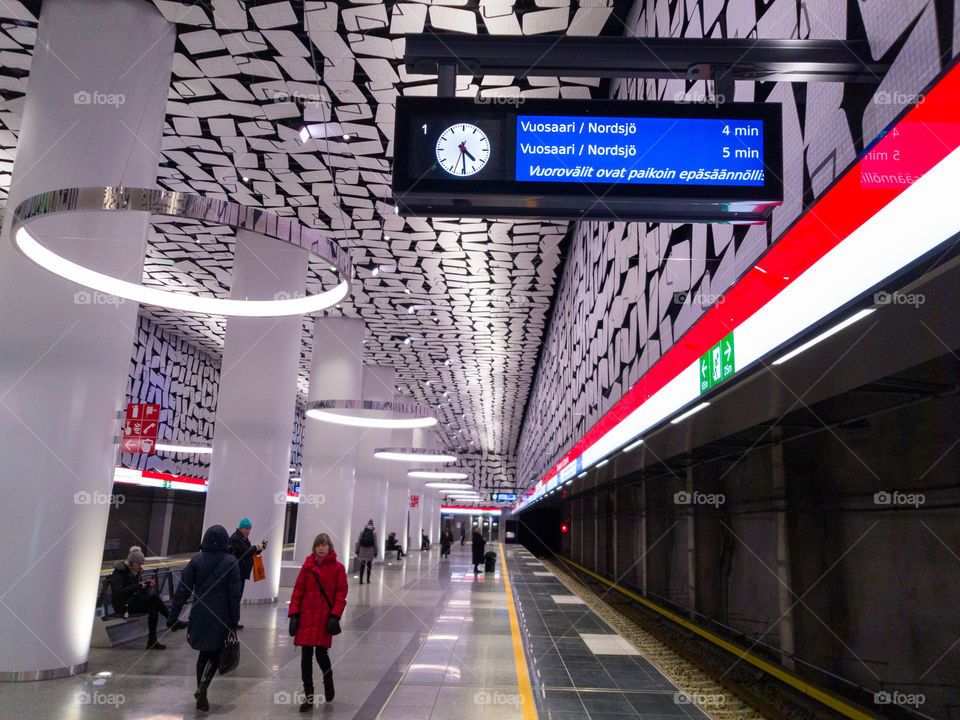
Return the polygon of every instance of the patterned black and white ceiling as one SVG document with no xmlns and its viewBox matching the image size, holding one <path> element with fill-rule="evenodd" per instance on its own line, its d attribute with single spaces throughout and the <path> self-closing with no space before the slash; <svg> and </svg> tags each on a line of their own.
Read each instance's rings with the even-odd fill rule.
<svg viewBox="0 0 960 720">
<path fill-rule="evenodd" d="M 242 2 L 235 0 L 194 3 L 152 0 L 178 31 L 158 182 L 161 187 L 267 208 L 328 232 L 350 251 L 357 275 L 353 294 L 336 312 L 366 320 L 366 363 L 395 366 L 399 391 L 439 408 L 441 443 L 476 457 L 513 456 L 562 260 L 567 223 L 468 219 L 402 219 L 395 211 L 390 189 L 395 101 L 399 95 L 436 95 L 436 76 L 408 74 L 402 64 L 406 34 L 436 31 L 499 35 L 555 33 L 621 35 L 628 3 L 621 0 L 435 0 L 431 2 Z M 143 282 L 221 297 L 228 295 L 232 266 L 232 232 L 225 228 L 160 222 L 153 227 Z M 0 96 L 0 204 L 6 198 L 36 30 L 36 4 L 6 0 L 0 7 Z M 565 98 L 605 97 L 609 89 L 596 78 L 480 77 L 457 77 L 457 96 Z M 218 355 L 222 346 L 224 319 L 142 308 L 155 323 Z M 341 136 L 302 143 L 298 134 L 305 120 L 336 123 Z M 304 319 L 300 390 L 306 392 L 311 348 L 312 318 Z M 334 280 L 328 269 L 316 264 L 310 274 L 313 289 Z"/>
</svg>

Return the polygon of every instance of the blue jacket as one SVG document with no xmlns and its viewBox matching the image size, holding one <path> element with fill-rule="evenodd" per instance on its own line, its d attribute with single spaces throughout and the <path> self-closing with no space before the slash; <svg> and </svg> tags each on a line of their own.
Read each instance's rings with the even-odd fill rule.
<svg viewBox="0 0 960 720">
<path fill-rule="evenodd" d="M 213 525 L 205 532 L 201 546 L 201 553 L 192 558 L 182 573 L 167 621 L 168 626 L 172 625 L 179 615 L 185 602 L 193 595 L 194 602 L 190 615 L 187 633 L 188 642 L 193 649 L 200 651 L 216 651 L 222 647 L 230 629 L 235 629 L 239 621 L 240 589 L 240 578 L 237 561 L 230 552 L 229 536 L 223 526 Z"/>
</svg>

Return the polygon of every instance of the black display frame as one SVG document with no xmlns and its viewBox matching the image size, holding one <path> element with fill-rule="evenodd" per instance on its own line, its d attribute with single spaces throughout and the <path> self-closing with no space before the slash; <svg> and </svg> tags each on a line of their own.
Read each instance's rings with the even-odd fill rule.
<svg viewBox="0 0 960 720">
<path fill-rule="evenodd" d="M 394 150 L 393 196 L 401 216 L 479 216 L 496 217 L 634 220 L 645 219 L 717 222 L 763 222 L 783 199 L 782 166 L 782 113 L 779 103 L 725 103 L 717 105 L 655 101 L 569 100 L 506 98 L 493 99 L 401 97 L 397 102 Z M 516 117 L 522 115 L 602 116 L 631 118 L 642 117 L 667 117 L 763 121 L 764 186 L 744 186 L 669 184 L 582 183 L 514 180 L 516 137 Z M 411 153 L 431 144 L 415 136 L 425 119 L 434 125 L 437 136 L 447 126 L 462 122 L 483 125 L 498 124 L 504 149 L 502 177 L 492 177 L 485 171 L 461 179 L 444 172 L 431 154 L 434 170 L 419 173 L 412 168 Z"/>
</svg>

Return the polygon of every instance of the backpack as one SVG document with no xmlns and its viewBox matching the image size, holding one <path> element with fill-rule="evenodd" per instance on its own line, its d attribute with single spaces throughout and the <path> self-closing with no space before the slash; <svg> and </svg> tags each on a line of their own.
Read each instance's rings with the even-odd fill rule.
<svg viewBox="0 0 960 720">
<path fill-rule="evenodd" d="M 359 542 L 360 547 L 374 547 L 374 535 L 373 531 L 369 528 L 365 528 L 362 533 Z"/>
</svg>

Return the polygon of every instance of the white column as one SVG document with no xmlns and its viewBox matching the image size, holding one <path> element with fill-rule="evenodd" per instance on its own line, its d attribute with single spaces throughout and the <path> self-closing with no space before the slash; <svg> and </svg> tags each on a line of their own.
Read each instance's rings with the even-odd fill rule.
<svg viewBox="0 0 960 720">
<path fill-rule="evenodd" d="M 390 431 L 370 429 L 363 432 L 358 445 L 357 473 L 352 514 L 354 531 L 351 540 L 351 553 L 360 531 L 370 518 L 374 520 L 379 544 L 379 558 L 383 560 L 386 534 L 388 477 L 397 462 L 377 459 L 373 457 L 374 448 L 390 446 Z M 362 378 L 362 400 L 392 401 L 394 394 L 394 368 L 386 366 L 364 366 Z"/>
<path fill-rule="evenodd" d="M 116 453 L 115 444 L 139 306 L 86 290 L 36 266 L 12 247 L 9 231 L 14 208 L 30 195 L 63 187 L 108 185 L 155 186 L 176 29 L 151 5 L 133 0 L 53 1 L 43 3 L 34 51 L 0 249 L 0 507 L 0 526 L 12 543 L 0 556 L 0 680 L 46 679 L 84 671 L 88 657 Z M 53 250 L 95 270 L 140 283 L 149 219 L 142 214 L 80 213 L 32 221 L 31 232 Z"/>
<path fill-rule="evenodd" d="M 297 569 L 312 551 L 311 545 L 316 535 L 323 532 L 331 536 L 337 553 L 346 566 L 352 553 L 355 535 L 359 534 L 359 527 L 351 524 L 354 493 L 359 429 L 315 420 L 307 417 L 305 426 L 301 474 L 301 501 L 298 507 L 294 559 Z M 314 327 L 313 352 L 308 401 L 328 399 L 361 399 L 364 322 L 358 319 L 332 317 L 316 319 Z"/>
<path fill-rule="evenodd" d="M 214 430 L 213 450 L 202 530 L 219 523 L 232 533 L 244 517 L 252 521 L 251 542 L 270 541 L 262 556 L 267 577 L 262 582 L 246 581 L 243 602 L 272 602 L 278 598 L 291 442 L 294 427 L 302 316 L 271 318 L 232 317 L 227 319 Z M 231 299 L 273 300 L 279 292 L 291 296 L 305 288 L 308 259 L 306 251 L 243 229 L 237 232 Z"/>
<path fill-rule="evenodd" d="M 397 532 L 398 540 L 406 552 L 410 547 L 410 543 L 407 538 L 407 518 L 409 507 L 409 491 L 410 483 L 406 472 L 414 465 L 410 464 L 394 462 L 388 463 L 384 462 L 383 465 L 389 473 L 387 498 L 387 526 L 384 530 L 386 534 L 391 531 Z M 393 430 L 390 434 L 390 446 L 401 447 L 411 447 L 413 430 Z M 395 395 L 393 400 L 409 400 Z"/>
</svg>

